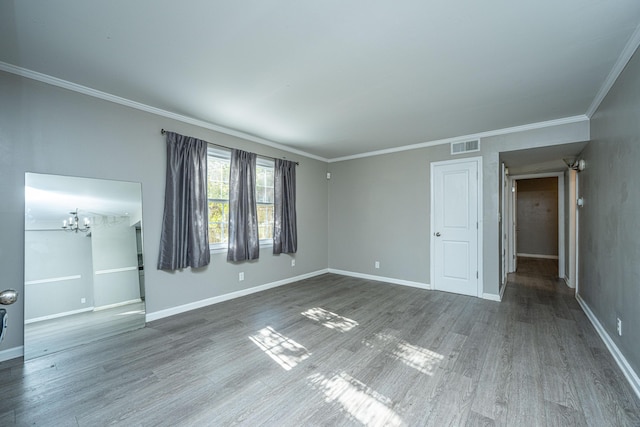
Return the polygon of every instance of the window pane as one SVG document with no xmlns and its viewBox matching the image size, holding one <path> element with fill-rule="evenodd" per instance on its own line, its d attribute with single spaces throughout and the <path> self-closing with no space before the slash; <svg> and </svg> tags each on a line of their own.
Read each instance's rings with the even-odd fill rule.
<svg viewBox="0 0 640 427">
<path fill-rule="evenodd" d="M 258 204 L 257 208 L 258 218 L 258 223 L 259 239 L 272 239 L 273 234 L 274 209 L 273 204 Z"/>
<path fill-rule="evenodd" d="M 272 239 L 273 235 L 274 208 L 273 205 L 273 182 L 274 170 L 273 165 L 263 165 L 256 166 L 256 192 L 258 220 L 258 225 L 259 237 L 261 240 Z"/>
<path fill-rule="evenodd" d="M 209 244 L 226 243 L 228 242 L 228 234 L 227 230 L 228 224 L 228 201 L 215 201 L 209 200 Z"/>
<path fill-rule="evenodd" d="M 213 199 L 228 199 L 228 195 L 229 189 L 228 190 L 229 172 L 230 164 L 229 160 L 211 156 L 208 156 L 208 198 Z"/>
<path fill-rule="evenodd" d="M 208 227 L 209 241 L 211 245 L 224 244 L 228 242 L 228 206 L 229 182 L 230 160 L 224 152 L 217 153 L 209 150 L 207 161 L 207 195 L 209 200 L 208 207 Z"/>
</svg>

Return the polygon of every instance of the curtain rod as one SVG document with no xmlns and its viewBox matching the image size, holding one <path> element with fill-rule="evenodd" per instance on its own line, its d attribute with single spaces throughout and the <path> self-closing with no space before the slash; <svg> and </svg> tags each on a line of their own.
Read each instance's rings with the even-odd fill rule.
<svg viewBox="0 0 640 427">
<path fill-rule="evenodd" d="M 204 141 L 208 144 L 214 146 L 223 148 L 231 150 L 234 149 L 234 148 L 206 141 Z M 258 154 L 258 156 L 274 160 L 279 158 L 274 157 L 270 156 L 266 156 Z M 161 129 L 161 133 L 163 136 L 167 132 L 169 132 L 164 129 Z M 299 162 L 292 162 L 298 165 L 299 165 Z M 282 156 L 282 159 L 286 160 L 286 158 Z"/>
</svg>

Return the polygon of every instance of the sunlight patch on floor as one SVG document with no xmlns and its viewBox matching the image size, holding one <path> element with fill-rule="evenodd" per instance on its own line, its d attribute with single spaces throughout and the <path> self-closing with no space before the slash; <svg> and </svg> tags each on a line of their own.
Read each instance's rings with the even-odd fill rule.
<svg viewBox="0 0 640 427">
<path fill-rule="evenodd" d="M 358 326 L 358 322 L 331 312 L 319 307 L 315 307 L 300 313 L 304 316 L 319 323 L 328 328 L 337 330 L 341 332 L 346 332 Z"/>
<path fill-rule="evenodd" d="M 275 361 L 285 370 L 290 370 L 302 361 L 308 358 L 311 354 L 306 348 L 293 340 L 279 333 L 269 326 L 260 330 L 257 334 L 248 337 L 250 340 Z"/>
<path fill-rule="evenodd" d="M 398 338 L 388 333 L 380 333 L 375 335 L 374 340 L 367 340 L 363 343 L 369 347 L 375 347 L 379 346 L 392 358 L 401 362 L 410 367 L 428 375 L 432 375 L 438 365 L 445 357 L 440 354 Z"/>
<path fill-rule="evenodd" d="M 406 425 L 398 414 L 392 409 L 393 403 L 390 399 L 372 389 L 360 381 L 343 372 L 330 378 L 319 373 L 311 375 L 307 378 L 314 389 L 322 391 L 325 396 L 325 402 L 330 403 L 337 402 L 346 413 L 351 417 L 366 426 L 402 426 Z"/>
<path fill-rule="evenodd" d="M 391 352 L 392 357 L 396 358 L 408 366 L 428 375 L 432 375 L 436 367 L 444 358 L 444 356 L 440 354 L 421 347 L 410 344 L 405 341 L 400 340 Z"/>
</svg>

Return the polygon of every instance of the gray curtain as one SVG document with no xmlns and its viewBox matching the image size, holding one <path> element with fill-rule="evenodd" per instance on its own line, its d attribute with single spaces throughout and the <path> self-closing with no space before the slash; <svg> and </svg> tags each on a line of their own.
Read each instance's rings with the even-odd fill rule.
<svg viewBox="0 0 640 427">
<path fill-rule="evenodd" d="M 273 254 L 288 253 L 296 253 L 297 249 L 296 189 L 296 166 L 295 162 L 279 159 L 275 159 L 274 180 L 274 215 Z"/>
<path fill-rule="evenodd" d="M 229 188 L 229 211 L 228 244 L 227 261 L 236 261 L 254 260 L 259 258 L 259 244 L 255 185 L 256 179 L 256 154 L 234 149 L 231 154 Z"/>
<path fill-rule="evenodd" d="M 208 237 L 207 198 L 207 142 L 171 132 L 166 132 L 167 161 L 164 212 L 162 227 L 158 265 L 157 269 L 170 270 L 175 270 L 187 267 L 197 268 L 209 265 L 210 257 Z"/>
</svg>

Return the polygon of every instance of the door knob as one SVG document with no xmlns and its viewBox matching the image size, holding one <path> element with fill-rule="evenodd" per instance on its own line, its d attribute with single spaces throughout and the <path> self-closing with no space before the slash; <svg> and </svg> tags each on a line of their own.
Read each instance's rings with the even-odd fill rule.
<svg viewBox="0 0 640 427">
<path fill-rule="evenodd" d="M 9 305 L 15 303 L 18 298 L 18 294 L 15 290 L 11 289 L 8 289 L 1 292 L 0 293 L 0 304 L 5 305 Z"/>
<path fill-rule="evenodd" d="M 439 232 L 437 232 L 433 234 L 437 237 L 440 237 L 441 235 L 441 233 Z"/>
</svg>

